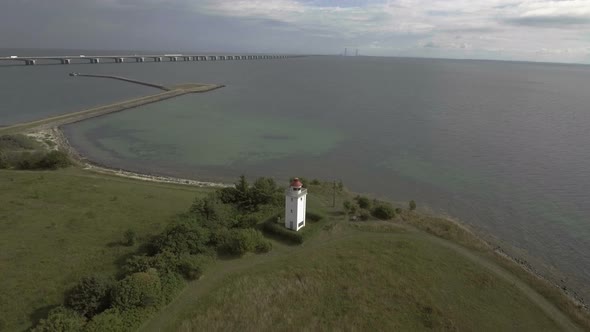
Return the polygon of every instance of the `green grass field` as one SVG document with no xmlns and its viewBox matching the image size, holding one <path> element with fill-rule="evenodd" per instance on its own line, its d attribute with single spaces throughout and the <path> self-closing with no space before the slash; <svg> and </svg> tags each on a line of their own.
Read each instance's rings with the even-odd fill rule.
<svg viewBox="0 0 590 332">
<path fill-rule="evenodd" d="M 146 331 L 235 330 L 447 330 L 532 331 L 577 330 L 572 320 L 562 313 L 564 307 L 556 291 L 536 284 L 521 271 L 512 270 L 513 266 L 497 262 L 472 234 L 444 223 L 440 220 L 406 212 L 396 221 L 349 222 L 340 207 L 344 199 L 351 199 L 352 194 L 345 191 L 337 195 L 337 208 L 332 208 L 331 184 L 309 187 L 309 208 L 327 217 L 320 222 L 308 224 L 310 236 L 302 245 L 289 245 L 273 240 L 273 250 L 266 254 L 249 254 L 242 258 L 220 259 L 206 270 L 203 278 L 189 283 L 178 297 L 142 326 Z M 61 304 L 64 292 L 83 276 L 99 273 L 114 275 L 123 261 L 149 236 L 160 232 L 174 215 L 187 209 L 195 197 L 208 193 L 212 189 L 144 182 L 99 174 L 73 167 L 57 171 L 0 171 L 0 313 L 0 330 L 19 331 L 26 329 L 45 316 L 49 308 Z M 123 232 L 132 228 L 138 235 L 138 244 L 133 247 L 122 246 Z"/>
<path fill-rule="evenodd" d="M 36 320 L 45 316 L 48 308 L 61 303 L 64 290 L 72 286 L 80 277 L 96 273 L 111 275 L 117 272 L 118 262 L 138 248 L 119 245 L 125 231 L 132 228 L 137 233 L 139 242 L 148 235 L 158 233 L 175 214 L 186 210 L 197 195 L 207 192 L 207 189 L 142 182 L 95 174 L 74 168 L 57 171 L 0 171 L 0 330 L 17 331 L 31 326 Z"/>
</svg>

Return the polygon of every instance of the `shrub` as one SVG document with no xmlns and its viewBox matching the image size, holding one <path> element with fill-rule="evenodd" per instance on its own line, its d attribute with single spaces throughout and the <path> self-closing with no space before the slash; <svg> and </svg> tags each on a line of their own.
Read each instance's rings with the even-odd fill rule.
<svg viewBox="0 0 590 332">
<path fill-rule="evenodd" d="M 410 211 L 416 210 L 416 202 L 413 200 L 412 199 L 409 203 L 409 207 Z"/>
<path fill-rule="evenodd" d="M 372 210 L 372 215 L 377 218 L 379 219 L 386 220 L 392 219 L 395 215 L 395 210 L 390 205 L 385 203 L 382 203 L 378 205 Z"/>
<path fill-rule="evenodd" d="M 194 280 L 198 279 L 202 276 L 204 269 L 205 262 L 201 256 L 197 255 L 190 255 L 186 254 L 179 258 L 177 268 L 179 273 L 181 273 L 186 279 L 190 280 Z"/>
<path fill-rule="evenodd" d="M 113 285 L 112 280 L 96 276 L 82 278 L 65 296 L 65 305 L 69 308 L 74 310 L 80 314 L 90 318 L 108 308 L 110 304 L 110 292 Z"/>
<path fill-rule="evenodd" d="M 124 244 L 127 246 L 133 246 L 135 243 L 136 237 L 136 233 L 132 229 L 128 229 L 124 234 Z"/>
<path fill-rule="evenodd" d="M 33 153 L 29 152 L 23 152 L 15 156 L 15 168 L 22 170 L 28 170 L 37 169 L 39 164 L 43 157 L 43 154 L 38 152 Z"/>
<path fill-rule="evenodd" d="M 170 226 L 161 234 L 154 239 L 151 244 L 151 248 L 154 254 L 166 251 L 169 251 L 177 255 L 185 253 L 195 254 L 209 252 L 207 246 L 210 242 L 210 232 L 206 229 L 196 224 L 185 221 Z"/>
<path fill-rule="evenodd" d="M 126 325 L 118 309 L 113 308 L 105 311 L 98 315 L 93 317 L 91 321 L 86 325 L 84 330 L 88 332 L 124 332 L 128 330 Z"/>
<path fill-rule="evenodd" d="M 312 185 L 320 185 L 321 183 L 318 179 L 314 179 L 309 183 Z"/>
<path fill-rule="evenodd" d="M 229 235 L 223 248 L 225 252 L 235 255 L 242 255 L 248 252 L 256 252 L 257 246 L 266 241 L 260 232 L 256 230 L 252 229 L 237 229 L 235 230 L 231 230 Z"/>
<path fill-rule="evenodd" d="M 61 306 L 50 311 L 46 319 L 42 319 L 36 327 L 31 330 L 34 332 L 57 332 L 70 331 L 74 332 L 81 331 L 86 323 L 86 319 L 75 311 Z"/>
<path fill-rule="evenodd" d="M 121 310 L 116 308 L 112 308 L 94 317 L 86 326 L 85 331 L 97 332 L 101 332 L 105 331 L 110 332 L 124 332 L 137 330 L 143 322 L 150 317 L 153 312 L 153 308 L 135 308 L 127 310 Z"/>
<path fill-rule="evenodd" d="M 256 249 L 256 253 L 266 253 L 271 251 L 272 249 L 272 243 L 269 241 L 263 241 L 259 243 L 258 243 L 255 249 Z"/>
<path fill-rule="evenodd" d="M 20 134 L 15 134 L 13 135 L 4 135 L 0 136 L 0 149 L 3 150 L 33 150 L 39 147 L 39 144 L 33 139 L 27 136 Z"/>
<path fill-rule="evenodd" d="M 185 282 L 180 274 L 173 272 L 169 272 L 165 273 L 159 273 L 161 282 L 162 292 L 162 299 L 164 305 L 172 301 L 175 297 L 182 289 L 185 285 Z"/>
<path fill-rule="evenodd" d="M 370 210 L 371 206 L 371 202 L 369 198 L 362 196 L 357 196 L 355 199 L 359 207 L 362 209 Z"/>
<path fill-rule="evenodd" d="M 42 157 L 37 164 L 37 168 L 44 169 L 56 169 L 66 167 L 72 164 L 67 154 L 61 151 L 53 150 Z"/>
<path fill-rule="evenodd" d="M 370 213 L 368 211 L 364 210 L 360 212 L 359 219 L 363 221 L 366 221 L 370 219 Z"/>
<path fill-rule="evenodd" d="M 123 271 L 127 274 L 131 274 L 139 272 L 145 272 L 154 267 L 154 258 L 149 256 L 139 255 L 135 255 L 127 259 L 123 267 Z"/>
<path fill-rule="evenodd" d="M 267 220 L 263 225 L 263 229 L 266 233 L 274 235 L 279 237 L 282 239 L 292 243 L 300 244 L 304 242 L 304 240 L 301 233 L 290 230 L 284 227 L 283 223 L 276 223 L 276 216 Z"/>
<path fill-rule="evenodd" d="M 254 216 L 250 215 L 246 215 L 239 219 L 238 223 L 238 227 L 245 228 L 250 228 L 254 227 L 258 224 L 259 220 Z"/>
<path fill-rule="evenodd" d="M 113 291 L 112 298 L 112 302 L 115 307 L 124 310 L 140 307 L 157 306 L 161 303 L 161 282 L 157 273 L 154 269 L 151 269 L 146 272 L 138 272 L 128 276 L 117 283 Z"/>
<path fill-rule="evenodd" d="M 396 208 L 395 209 L 395 213 L 397 214 L 401 214 L 402 213 L 402 209 L 398 207 Z"/>
</svg>

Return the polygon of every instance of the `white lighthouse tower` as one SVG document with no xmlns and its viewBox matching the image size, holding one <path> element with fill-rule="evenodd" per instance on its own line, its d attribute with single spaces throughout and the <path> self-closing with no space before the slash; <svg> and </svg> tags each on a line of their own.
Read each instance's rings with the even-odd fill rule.
<svg viewBox="0 0 590 332">
<path fill-rule="evenodd" d="M 306 202 L 307 189 L 302 188 L 302 182 L 296 177 L 290 184 L 290 186 L 285 193 L 286 198 L 285 203 L 285 227 L 289 229 L 297 231 L 305 226 Z"/>
</svg>

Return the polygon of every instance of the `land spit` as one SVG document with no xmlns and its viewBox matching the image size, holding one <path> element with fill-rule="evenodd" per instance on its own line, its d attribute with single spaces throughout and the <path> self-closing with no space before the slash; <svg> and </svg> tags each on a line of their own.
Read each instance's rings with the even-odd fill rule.
<svg viewBox="0 0 590 332">
<path fill-rule="evenodd" d="M 51 149 L 58 149 L 66 152 L 77 162 L 86 169 L 101 173 L 154 182 L 168 183 L 207 187 L 227 187 L 232 185 L 221 183 L 208 182 L 172 177 L 138 173 L 125 170 L 112 168 L 92 162 L 76 151 L 70 144 L 60 128 L 61 126 L 82 121 L 88 119 L 106 115 L 188 94 L 193 93 L 203 93 L 224 87 L 224 85 L 204 84 L 194 84 L 190 83 L 169 87 L 162 87 L 168 91 L 152 95 L 133 99 L 72 113 L 56 116 L 44 119 L 0 128 L 0 135 L 21 133 L 34 138 Z M 133 80 L 122 79 L 133 83 L 142 84 L 146 83 Z M 120 79 L 110 76 L 106 78 Z"/>
</svg>

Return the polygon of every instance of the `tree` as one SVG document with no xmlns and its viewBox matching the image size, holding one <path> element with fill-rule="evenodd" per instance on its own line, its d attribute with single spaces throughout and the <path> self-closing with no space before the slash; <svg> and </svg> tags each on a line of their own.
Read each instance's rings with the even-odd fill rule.
<svg viewBox="0 0 590 332">
<path fill-rule="evenodd" d="M 409 203 L 409 207 L 410 211 L 416 210 L 416 202 L 413 200 L 412 199 Z"/>
<path fill-rule="evenodd" d="M 241 175 L 237 183 L 235 183 L 235 188 L 236 190 L 244 195 L 247 195 L 249 189 L 249 185 L 246 179 L 245 175 Z"/>
<path fill-rule="evenodd" d="M 61 306 L 50 311 L 47 318 L 41 320 L 37 326 L 30 331 L 35 332 L 61 332 L 68 331 L 77 332 L 82 330 L 86 322 L 86 319 L 75 311 Z"/>
<path fill-rule="evenodd" d="M 214 220 L 218 220 L 220 216 L 219 215 L 219 203 L 217 202 L 217 198 L 212 195 L 210 195 L 204 198 L 196 198 L 190 208 L 190 212 L 199 215 L 207 221 Z"/>
<path fill-rule="evenodd" d="M 140 272 L 130 275 L 118 282 L 113 291 L 112 297 L 114 306 L 120 309 L 125 310 L 131 309 L 137 307 L 158 306 L 161 301 L 161 283 L 158 275 L 156 269 L 151 269 L 146 272 Z"/>
<path fill-rule="evenodd" d="M 379 219 L 386 220 L 392 219 L 395 215 L 395 210 L 388 204 L 382 203 L 378 205 L 373 208 L 372 212 L 373 216 L 374 216 Z"/>
<path fill-rule="evenodd" d="M 124 238 L 125 238 L 124 244 L 127 246 L 132 246 L 135 244 L 136 234 L 132 229 L 128 229 L 124 234 Z"/>
<path fill-rule="evenodd" d="M 65 297 L 65 305 L 69 308 L 74 310 L 80 314 L 90 318 L 108 308 L 110 304 L 110 299 L 109 294 L 113 285 L 112 280 L 106 278 L 95 276 L 81 278 L 77 285 L 68 292 Z"/>
<path fill-rule="evenodd" d="M 276 205 L 280 205 L 282 197 L 280 193 L 280 189 L 276 183 L 272 178 L 261 177 L 256 180 L 249 194 L 251 197 L 251 201 L 255 204 L 254 208 L 257 210 L 259 205 L 269 204 Z"/>
</svg>

